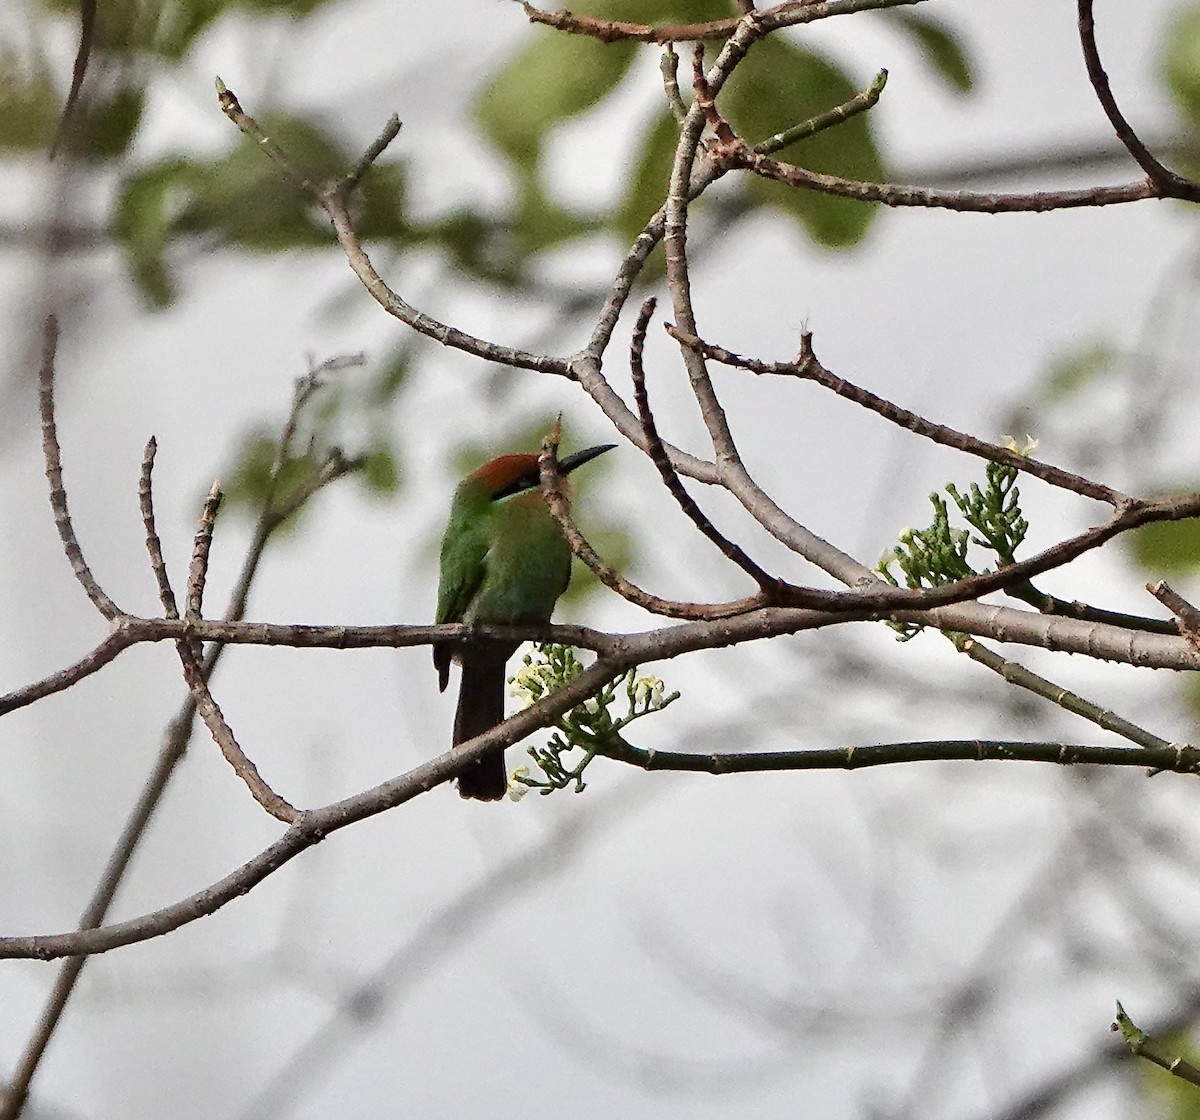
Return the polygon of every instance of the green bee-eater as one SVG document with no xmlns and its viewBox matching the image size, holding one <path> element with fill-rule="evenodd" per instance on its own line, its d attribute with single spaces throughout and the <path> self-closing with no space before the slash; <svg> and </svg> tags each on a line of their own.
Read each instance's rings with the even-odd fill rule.
<svg viewBox="0 0 1200 1120">
<path fill-rule="evenodd" d="M 442 544 L 436 622 L 456 622 L 508 625 L 549 622 L 555 603 L 570 582 L 571 551 L 540 490 L 538 457 L 533 454 L 507 454 L 489 461 L 462 481 L 455 491 Z M 447 687 L 451 659 L 460 662 L 462 673 L 452 742 L 455 746 L 492 728 L 504 719 L 505 665 L 519 643 L 472 640 L 456 648 L 435 644 L 433 654 L 441 691 Z M 508 788 L 502 747 L 486 755 L 459 776 L 459 793 L 465 798 L 499 800 Z M 564 458 L 558 466 L 564 475 L 615 446 L 608 444 L 589 448 Z"/>
</svg>

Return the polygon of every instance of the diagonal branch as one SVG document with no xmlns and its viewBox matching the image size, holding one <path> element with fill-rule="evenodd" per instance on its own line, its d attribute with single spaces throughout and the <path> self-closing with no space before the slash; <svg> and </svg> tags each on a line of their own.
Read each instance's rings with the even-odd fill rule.
<svg viewBox="0 0 1200 1120">
<path fill-rule="evenodd" d="M 669 334 L 685 345 L 699 349 L 707 356 L 723 364 L 745 369 L 759 375 L 779 375 L 811 380 L 838 395 L 878 414 L 888 421 L 931 441 L 985 459 L 1005 464 L 1054 486 L 1117 507 L 1129 501 L 1129 495 L 1058 467 L 1033 459 L 1009 448 L 982 440 L 948 426 L 928 420 L 829 371 L 818 360 L 813 349 L 811 332 L 803 331 L 798 357 L 792 362 L 768 362 L 743 356 L 682 331 L 672 323 L 663 325 Z"/>
<path fill-rule="evenodd" d="M 764 570 L 742 549 L 719 531 L 683 486 L 659 435 L 646 390 L 643 357 L 646 332 L 656 304 L 651 297 L 643 305 L 634 330 L 630 351 L 630 364 L 636 404 L 647 446 L 647 454 L 658 470 L 664 485 L 688 518 L 727 558 L 740 567 L 758 584 L 765 603 L 770 600 L 772 591 L 781 587 L 781 581 Z"/>
<path fill-rule="evenodd" d="M 330 187 L 320 187 L 294 165 L 282 149 L 241 106 L 235 94 L 218 79 L 217 86 L 221 109 L 230 120 L 271 158 L 291 182 L 324 210 L 352 269 L 369 292 L 385 311 L 418 332 L 444 345 L 497 364 L 570 377 L 568 362 L 564 359 L 499 345 L 471 335 L 437 320 L 416 309 L 389 287 L 373 266 L 354 229 L 349 209 L 349 200 L 360 179 L 385 150 L 399 132 L 400 120 L 393 114 L 381 134 L 369 147 L 353 171 Z"/>
</svg>

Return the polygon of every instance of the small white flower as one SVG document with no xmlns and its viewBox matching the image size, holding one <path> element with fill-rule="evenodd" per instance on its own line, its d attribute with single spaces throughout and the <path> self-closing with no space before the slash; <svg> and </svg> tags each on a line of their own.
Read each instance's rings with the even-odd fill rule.
<svg viewBox="0 0 1200 1120">
<path fill-rule="evenodd" d="M 643 676 L 636 679 L 634 685 L 634 703 L 640 705 L 645 705 L 649 710 L 661 706 L 664 690 L 664 684 L 662 680 L 653 676 Z"/>
<path fill-rule="evenodd" d="M 513 696 L 521 698 L 527 707 L 543 696 L 548 692 L 548 666 L 538 663 L 524 665 L 510 681 L 509 690 Z"/>
<path fill-rule="evenodd" d="M 600 705 L 599 700 L 595 697 L 589 697 L 582 705 L 583 710 L 590 715 L 596 715 L 600 710 Z"/>
<path fill-rule="evenodd" d="M 1003 447 L 1023 457 L 1029 457 L 1039 447 L 1039 441 L 1027 432 L 1025 442 L 1020 444 L 1015 437 L 1008 435 L 1004 437 Z"/>
<path fill-rule="evenodd" d="M 515 802 L 521 800 L 529 791 L 531 787 L 522 780 L 528 777 L 530 772 L 529 767 L 523 765 L 514 768 L 509 778 L 506 791 L 509 799 Z"/>
</svg>

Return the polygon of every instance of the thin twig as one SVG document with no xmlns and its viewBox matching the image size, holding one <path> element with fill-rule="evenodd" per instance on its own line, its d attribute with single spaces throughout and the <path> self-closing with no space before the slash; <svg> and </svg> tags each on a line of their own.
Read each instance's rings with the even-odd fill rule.
<svg viewBox="0 0 1200 1120">
<path fill-rule="evenodd" d="M 80 35 L 72 70 L 72 78 L 70 87 L 49 152 L 49 157 L 52 161 L 59 151 L 77 112 L 94 39 L 96 12 L 96 0 L 78 0 L 80 19 Z"/>
<path fill-rule="evenodd" d="M 1095 35 L 1093 0 L 1077 0 L 1078 27 L 1081 47 L 1091 85 L 1119 140 L 1145 173 L 1158 194 L 1195 202 L 1200 201 L 1200 185 L 1177 174 L 1164 166 L 1145 146 L 1119 108 L 1099 56 Z"/>
<path fill-rule="evenodd" d="M 207 577 L 208 563 L 215 521 L 223 496 L 220 481 L 216 480 L 213 484 L 205 501 L 194 538 L 192 555 L 185 594 L 185 619 L 200 619 L 203 615 L 203 597 Z"/>
<path fill-rule="evenodd" d="M 144 454 L 139 485 L 139 503 L 145 531 L 145 540 L 161 603 L 166 617 L 174 619 L 179 617 L 177 604 L 170 581 L 162 551 L 161 541 L 156 530 L 156 522 L 153 503 L 152 478 L 157 446 L 153 435 L 148 442 Z"/>
<path fill-rule="evenodd" d="M 667 43 L 660 56 L 660 70 L 668 106 L 676 120 L 681 123 L 686 119 L 687 107 L 683 102 L 678 81 L 678 56 L 672 45 Z"/>
<path fill-rule="evenodd" d="M 693 85 L 697 93 L 682 125 L 673 161 L 665 209 L 664 247 L 668 288 L 675 318 L 691 333 L 697 333 L 691 295 L 690 272 L 686 246 L 688 217 L 693 171 L 706 121 L 698 91 L 707 84 L 703 71 L 703 44 L 697 42 L 693 57 Z M 727 417 L 713 386 L 703 354 L 684 347 L 682 354 L 693 394 L 710 437 L 717 460 L 722 469 L 740 466 L 740 458 Z M 725 73 L 741 59 L 760 33 L 752 16 L 744 16 L 736 36 L 726 43 L 713 68 L 715 72 Z"/>
<path fill-rule="evenodd" d="M 113 661 L 121 652 L 142 640 L 131 630 L 120 627 L 107 636 L 92 650 L 74 663 L 24 687 L 0 696 L 0 716 L 30 705 L 49 696 L 68 689 Z"/>
<path fill-rule="evenodd" d="M 531 22 L 542 24 L 567 33 L 587 36 L 605 42 L 629 40 L 662 44 L 673 42 L 717 40 L 728 39 L 737 32 L 742 17 L 755 11 L 752 3 L 739 3 L 741 17 L 714 20 L 701 23 L 652 25 L 589 16 L 566 9 L 550 12 L 537 8 L 527 0 L 518 0 Z M 768 31 L 857 12 L 913 5 L 924 0 L 790 0 L 758 13 Z"/>
<path fill-rule="evenodd" d="M 1159 634 L 1175 634 L 1179 632 L 1175 622 L 1102 608 L 1077 600 L 1067 600 L 1054 596 L 1028 582 L 1005 588 L 1006 594 L 1035 607 L 1044 615 L 1054 615 L 1114 625 Z"/>
<path fill-rule="evenodd" d="M 746 357 L 698 338 L 670 323 L 663 326 L 673 338 L 685 345 L 698 349 L 713 360 L 761 375 L 791 376 L 813 381 L 847 400 L 873 411 L 890 422 L 934 442 L 975 456 L 1007 465 L 1057 487 L 1117 507 L 1130 500 L 1128 495 L 1074 473 L 1029 457 L 1004 446 L 982 440 L 948 426 L 931 421 L 836 375 L 824 367 L 814 353 L 811 332 L 803 331 L 798 357 L 792 362 L 768 362 Z"/>
<path fill-rule="evenodd" d="M 872 108 L 877 104 L 886 85 L 888 74 L 887 69 L 881 69 L 868 87 L 847 101 L 806 121 L 797 124 L 753 145 L 753 152 L 766 155 L 839 125 Z"/>
<path fill-rule="evenodd" d="M 719 531 L 686 490 L 671 463 L 658 432 L 647 394 L 643 358 L 646 332 L 656 304 L 652 297 L 643 303 L 633 334 L 630 349 L 630 364 L 635 401 L 645 438 L 647 453 L 658 470 L 664 485 L 688 518 L 724 555 L 749 575 L 759 585 L 764 605 L 771 600 L 773 591 L 781 587 L 782 581 L 766 572 L 742 549 Z"/>
<path fill-rule="evenodd" d="M 564 359 L 499 345 L 473 336 L 441 322 L 416 309 L 390 288 L 374 268 L 355 231 L 349 209 L 349 201 L 352 189 L 399 132 L 399 120 L 394 114 L 376 140 L 370 145 L 353 171 L 331 187 L 323 188 L 316 184 L 296 166 L 282 149 L 241 106 L 235 94 L 218 79 L 218 98 L 222 111 L 249 138 L 261 148 L 295 186 L 323 208 L 353 271 L 384 310 L 420 333 L 444 345 L 501 365 L 570 377 L 568 362 Z"/>
<path fill-rule="evenodd" d="M 201 662 L 202 644 L 182 637 L 176 644 L 186 683 L 192 695 L 196 709 L 225 758 L 256 800 L 268 813 L 287 824 L 293 824 L 300 812 L 269 786 L 239 744 L 210 690 L 208 676 Z M 185 620 L 190 622 L 202 618 L 203 597 L 215 520 L 222 498 L 220 483 L 215 481 L 202 509 L 195 536 L 186 597 Z"/>
<path fill-rule="evenodd" d="M 912 741 L 829 748 L 770 751 L 723 752 L 685 752 L 638 747 L 623 740 L 621 746 L 599 752 L 605 757 L 650 771 L 700 772 L 715 775 L 746 773 L 823 770 L 852 770 L 920 762 L 966 761 L 1019 761 L 1068 765 L 1126 766 L 1153 769 L 1168 769 L 1181 774 L 1200 774 L 1200 749 L 1174 746 L 1134 748 L 1065 743 L 978 739 Z"/>
<path fill-rule="evenodd" d="M 123 612 L 99 585 L 86 562 L 73 528 L 64 487 L 60 446 L 57 435 L 54 400 L 55 363 L 58 335 L 57 319 L 52 315 L 47 317 L 44 328 L 42 357 L 39 379 L 39 403 L 43 450 L 55 524 L 71 567 L 77 579 L 98 611 L 111 622 L 122 616 Z"/>
<path fill-rule="evenodd" d="M 1146 584 L 1148 590 L 1154 597 L 1171 611 L 1174 616 L 1174 625 L 1180 635 L 1196 649 L 1200 651 L 1200 611 L 1180 595 L 1163 580 Z"/>
<path fill-rule="evenodd" d="M 557 453 L 558 435 L 557 428 L 543 440 L 539 463 L 542 493 L 552 514 L 562 530 L 573 553 L 609 588 L 628 601 L 654 614 L 675 618 L 696 620 L 729 618 L 764 606 L 762 596 L 755 596 L 723 604 L 705 604 L 664 599 L 645 591 L 627 579 L 600 557 L 579 530 L 571 517 L 562 474 L 558 469 Z"/>
<path fill-rule="evenodd" d="M 204 669 L 191 646 L 185 640 L 176 643 L 183 668 L 185 680 L 190 690 L 198 712 L 226 760 L 247 787 L 254 798 L 270 815 L 287 824 L 293 824 L 302 813 L 273 790 L 263 778 L 255 765 L 244 752 L 214 698 L 205 677 Z"/>
<path fill-rule="evenodd" d="M 1137 1026 L 1129 1017 L 1118 1000 L 1116 1004 L 1116 1016 L 1111 1028 L 1114 1032 L 1120 1032 L 1131 1053 L 1169 1072 L 1183 1081 L 1200 1087 L 1200 1070 Z"/>
<path fill-rule="evenodd" d="M 972 192 L 863 181 L 817 172 L 759 154 L 739 138 L 733 145 L 708 148 L 709 156 L 733 167 L 743 167 L 764 178 L 791 186 L 864 202 L 875 202 L 891 207 L 913 207 L 971 213 L 1040 213 L 1068 209 L 1102 207 L 1163 197 L 1151 182 L 1143 181 L 1118 185 L 1030 192 Z"/>
<path fill-rule="evenodd" d="M 1170 742 L 1069 690 L 990 650 L 974 638 L 952 638 L 956 647 L 974 661 L 1000 676 L 1007 682 L 1049 700 L 1070 713 L 1079 716 L 1144 748 L 1159 751 L 1176 751 L 1188 756 L 1195 751 L 1190 745 L 1182 745 Z"/>
</svg>

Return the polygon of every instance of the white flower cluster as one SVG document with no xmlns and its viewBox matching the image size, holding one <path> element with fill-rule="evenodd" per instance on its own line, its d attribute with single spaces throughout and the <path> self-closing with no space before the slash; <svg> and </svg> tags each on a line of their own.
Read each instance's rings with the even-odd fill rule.
<svg viewBox="0 0 1200 1120">
<path fill-rule="evenodd" d="M 631 691 L 634 704 L 648 711 L 658 710 L 663 706 L 665 685 L 661 679 L 653 676 L 640 676 L 635 679 Z"/>
<path fill-rule="evenodd" d="M 560 684 L 553 667 L 546 661 L 533 661 L 527 658 L 526 662 L 511 680 L 509 686 L 510 694 L 524 701 L 524 706 L 529 706 L 541 699 Z"/>
</svg>

